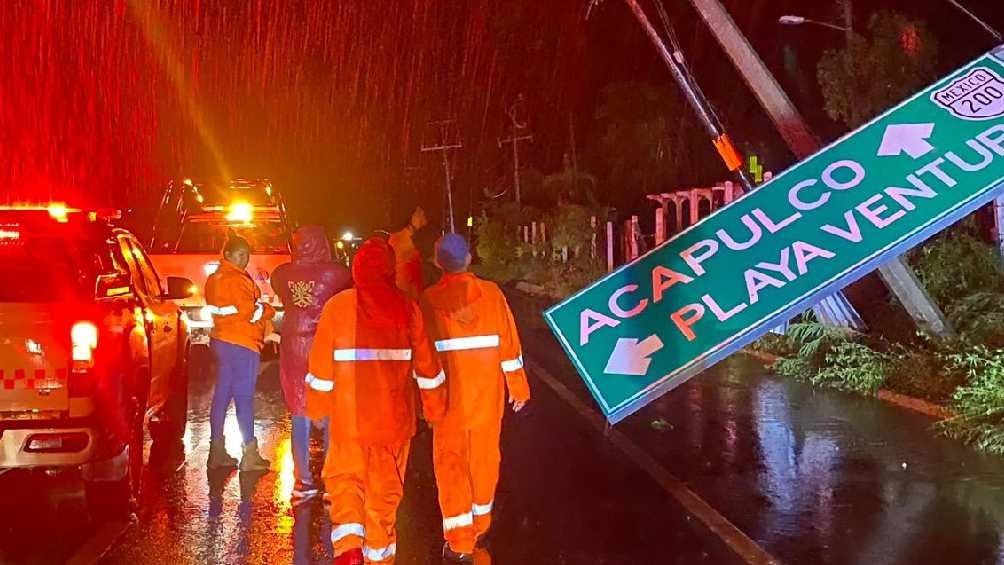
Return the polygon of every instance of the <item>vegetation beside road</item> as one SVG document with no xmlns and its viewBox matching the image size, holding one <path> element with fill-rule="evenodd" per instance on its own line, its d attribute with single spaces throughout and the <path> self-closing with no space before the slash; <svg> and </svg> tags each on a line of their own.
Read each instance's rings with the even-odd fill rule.
<svg viewBox="0 0 1004 565">
<path fill-rule="evenodd" d="M 892 341 L 880 334 L 862 334 L 849 329 L 827 327 L 807 315 L 789 327 L 784 336 L 770 334 L 755 344 L 755 349 L 779 356 L 771 367 L 780 375 L 822 386 L 859 394 L 875 395 L 882 388 L 949 407 L 955 415 L 938 424 L 939 431 L 987 451 L 1004 455 L 1004 267 L 995 249 L 973 237 L 974 223 L 964 223 L 911 253 L 910 260 L 917 274 L 946 315 L 959 335 L 953 339 L 940 339 L 921 334 L 909 341 Z"/>
</svg>

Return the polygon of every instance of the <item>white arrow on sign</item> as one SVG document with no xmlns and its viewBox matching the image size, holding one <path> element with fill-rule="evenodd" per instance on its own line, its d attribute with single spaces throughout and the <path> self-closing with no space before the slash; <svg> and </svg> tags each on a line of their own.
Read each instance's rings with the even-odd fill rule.
<svg viewBox="0 0 1004 565">
<path fill-rule="evenodd" d="M 663 341 L 656 335 L 652 335 L 640 342 L 635 338 L 619 338 L 604 370 L 605 374 L 612 374 L 645 376 L 651 363 L 650 355 L 663 348 Z"/>
<path fill-rule="evenodd" d="M 897 156 L 905 152 L 914 160 L 923 156 L 935 148 L 927 140 L 932 136 L 935 124 L 931 123 L 922 124 L 897 124 L 889 125 L 885 131 L 877 156 Z"/>
</svg>

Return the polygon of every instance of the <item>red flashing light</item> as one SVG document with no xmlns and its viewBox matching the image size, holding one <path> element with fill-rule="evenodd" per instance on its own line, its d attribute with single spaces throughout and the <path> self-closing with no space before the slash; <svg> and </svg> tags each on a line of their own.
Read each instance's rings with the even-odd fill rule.
<svg viewBox="0 0 1004 565">
<path fill-rule="evenodd" d="M 84 372 L 94 368 L 94 350 L 96 349 L 98 341 L 98 329 L 92 322 L 86 321 L 79 321 L 73 325 L 71 332 L 72 350 L 73 372 Z"/>
</svg>

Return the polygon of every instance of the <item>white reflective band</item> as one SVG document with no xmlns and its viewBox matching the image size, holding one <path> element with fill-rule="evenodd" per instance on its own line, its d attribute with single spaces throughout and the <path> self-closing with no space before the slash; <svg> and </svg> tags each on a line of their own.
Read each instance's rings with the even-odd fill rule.
<svg viewBox="0 0 1004 565">
<path fill-rule="evenodd" d="M 251 323 L 256 323 L 263 317 L 264 313 L 264 305 L 260 303 L 256 303 L 256 308 L 253 315 L 252 314 Z"/>
<path fill-rule="evenodd" d="M 236 306 L 231 305 L 219 307 L 210 305 L 206 307 L 209 313 L 214 316 L 226 316 L 238 314 L 238 310 Z"/>
<path fill-rule="evenodd" d="M 436 341 L 435 344 L 437 351 L 442 352 L 466 350 L 494 347 L 499 345 L 499 335 L 485 335 L 483 336 L 476 336 L 448 339 Z"/>
<path fill-rule="evenodd" d="M 412 354 L 412 349 L 336 349 L 334 352 L 334 361 L 372 361 L 376 360 L 385 361 L 407 361 L 411 360 Z"/>
<path fill-rule="evenodd" d="M 358 523 L 349 523 L 347 524 L 340 525 L 333 529 L 331 535 L 331 541 L 336 542 L 348 536 L 352 535 L 360 537 L 365 537 L 365 530 L 363 525 Z"/>
<path fill-rule="evenodd" d="M 305 381 L 312 389 L 323 392 L 329 392 L 333 390 L 335 382 L 331 380 L 322 379 L 308 373 L 306 376 Z"/>
<path fill-rule="evenodd" d="M 381 561 L 388 560 L 396 554 L 396 544 L 392 542 L 389 546 L 381 548 L 371 548 L 367 546 L 363 546 L 363 553 L 365 558 L 370 561 Z"/>
<path fill-rule="evenodd" d="M 522 355 L 512 360 L 505 360 L 501 362 L 501 367 L 504 372 L 511 372 L 516 371 L 523 368 L 523 362 Z"/>
<path fill-rule="evenodd" d="M 424 378 L 417 375 L 417 373 L 412 373 L 415 379 L 419 388 L 419 389 L 426 390 L 435 389 L 444 383 L 446 379 L 445 373 L 442 369 L 435 378 Z"/>
<path fill-rule="evenodd" d="M 467 513 L 446 518 L 443 521 L 443 527 L 444 531 L 447 531 L 466 526 L 473 526 L 473 514 L 470 512 Z"/>
<path fill-rule="evenodd" d="M 493 505 L 493 501 L 491 501 L 486 504 L 482 505 L 477 504 L 473 504 L 473 516 L 483 516 L 491 513 Z"/>
</svg>

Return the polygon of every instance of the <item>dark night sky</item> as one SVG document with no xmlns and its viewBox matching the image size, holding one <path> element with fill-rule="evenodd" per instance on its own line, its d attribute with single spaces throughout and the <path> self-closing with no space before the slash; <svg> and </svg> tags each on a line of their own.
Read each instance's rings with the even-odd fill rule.
<svg viewBox="0 0 1004 565">
<path fill-rule="evenodd" d="M 621 1 L 607 0 L 585 21 L 585 0 L 315 0 L 5 0 L 0 9 L 0 189 L 4 200 L 44 200 L 52 196 L 118 205 L 152 200 L 168 177 L 269 176 L 278 184 L 303 218 L 366 228 L 382 223 L 385 210 L 409 192 L 435 209 L 442 175 L 435 157 L 418 151 L 432 119 L 455 117 L 466 147 L 458 155 L 456 177 L 458 208 L 466 217 L 468 197 L 508 171 L 508 153 L 497 149 L 495 137 L 506 134 L 504 108 L 522 91 L 537 141 L 523 152 L 527 164 L 548 172 L 558 167 L 568 144 L 568 112 L 573 113 L 580 147 L 588 134 L 599 91 L 609 83 L 636 81 L 670 85 L 669 76 Z M 815 27 L 781 27 L 776 18 L 788 12 L 836 22 L 840 12 L 832 0 L 729 0 L 728 8 L 814 127 L 826 139 L 843 132 L 822 113 L 814 66 L 822 50 L 842 44 L 842 33 Z M 773 170 L 783 169 L 793 159 L 686 0 L 664 0 L 696 75 L 736 139 L 754 145 Z M 941 43 L 940 65 L 946 72 L 993 46 L 992 38 L 942 0 L 856 0 L 854 25 L 863 30 L 870 12 L 889 7 L 926 20 Z M 963 0 L 966 5 L 999 28 L 1004 28 L 1004 11 L 999 0 Z M 709 166 L 676 180 L 681 183 L 707 183 L 725 175 Z M 784 71 L 784 48 L 797 55 L 797 73 Z"/>
</svg>

